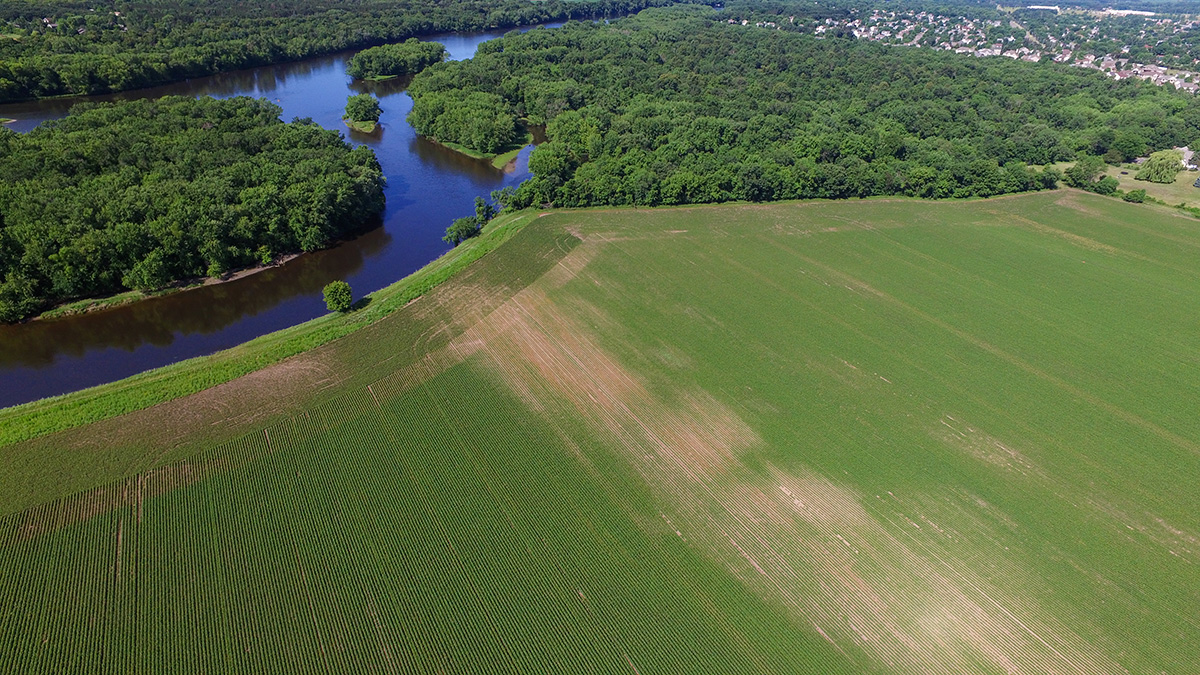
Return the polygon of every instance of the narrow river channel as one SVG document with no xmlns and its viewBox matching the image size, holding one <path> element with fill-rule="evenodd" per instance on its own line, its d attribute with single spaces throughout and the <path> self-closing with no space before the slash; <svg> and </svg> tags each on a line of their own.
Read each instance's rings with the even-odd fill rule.
<svg viewBox="0 0 1200 675">
<path fill-rule="evenodd" d="M 418 137 L 404 119 L 413 105 L 401 82 L 353 83 L 344 72 L 350 53 L 235 72 L 122 94 L 92 97 L 85 100 L 133 99 L 171 95 L 230 97 L 240 95 L 269 98 L 283 109 L 283 120 L 307 116 L 326 128 L 341 130 L 351 142 L 374 148 L 388 181 L 383 226 L 334 248 L 302 256 L 288 263 L 227 283 L 207 286 L 100 312 L 17 325 L 0 325 L 0 408 L 117 380 L 148 369 L 227 348 L 261 335 L 306 321 L 325 312 L 320 289 L 331 280 L 348 280 L 357 297 L 383 287 L 422 267 L 449 248 L 440 239 L 452 219 L 473 213 L 473 198 L 526 179 L 528 147 L 507 171 L 495 170 L 489 163 L 471 159 Z M 375 92 L 383 109 L 382 129 L 368 136 L 349 132 L 340 120 L 347 96 L 363 91 Z M 16 118 L 9 128 L 24 133 L 45 120 L 61 118 L 78 99 L 57 99 L 0 106 L 0 117 Z M 480 43 L 504 34 L 500 32 L 426 37 L 444 44 L 453 59 L 471 58 Z"/>
</svg>

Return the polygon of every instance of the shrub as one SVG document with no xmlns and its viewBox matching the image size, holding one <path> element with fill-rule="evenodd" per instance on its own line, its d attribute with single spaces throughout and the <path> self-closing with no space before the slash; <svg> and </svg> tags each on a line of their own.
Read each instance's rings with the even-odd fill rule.
<svg viewBox="0 0 1200 675">
<path fill-rule="evenodd" d="M 352 291 L 350 285 L 344 281 L 333 281 L 324 287 L 323 292 L 326 305 L 329 311 L 346 312 L 350 310 L 353 300 Z"/>
<path fill-rule="evenodd" d="M 1097 183 L 1092 187 L 1092 191 L 1102 195 L 1112 195 L 1116 192 L 1119 185 L 1119 181 L 1111 176 L 1105 176 Z"/>
</svg>

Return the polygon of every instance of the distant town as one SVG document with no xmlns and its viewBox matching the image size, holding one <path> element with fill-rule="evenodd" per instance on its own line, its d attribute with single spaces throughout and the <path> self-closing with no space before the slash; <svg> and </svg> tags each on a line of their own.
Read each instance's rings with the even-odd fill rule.
<svg viewBox="0 0 1200 675">
<path fill-rule="evenodd" d="M 1031 62 L 1047 60 L 1097 70 L 1116 80 L 1136 78 L 1194 93 L 1200 88 L 1200 54 L 1193 31 L 1200 25 L 1200 17 L 1122 9 L 1091 10 L 1055 5 L 1031 5 L 1020 7 L 999 7 L 989 16 L 953 16 L 926 11 L 848 10 L 845 18 L 808 18 L 790 16 L 771 21 L 735 21 L 746 25 L 862 39 L 899 46 L 924 47 L 983 57 L 1003 57 Z"/>
</svg>

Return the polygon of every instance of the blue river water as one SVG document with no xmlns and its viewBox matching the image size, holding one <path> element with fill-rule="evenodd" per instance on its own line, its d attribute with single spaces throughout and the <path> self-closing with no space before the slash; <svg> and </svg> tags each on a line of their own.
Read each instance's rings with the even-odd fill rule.
<svg viewBox="0 0 1200 675">
<path fill-rule="evenodd" d="M 378 83 L 353 83 L 344 70 L 354 52 L 218 75 L 155 88 L 87 99 L 116 100 L 173 95 L 228 97 L 242 95 L 267 98 L 283 108 L 283 120 L 307 116 L 326 128 L 341 130 L 350 142 L 374 148 L 387 178 L 386 203 L 382 226 L 333 248 L 301 256 L 284 264 L 227 283 L 205 286 L 100 312 L 0 327 L 0 408 L 113 381 L 145 370 L 224 349 L 262 335 L 309 320 L 326 312 L 320 291 L 330 280 L 348 280 L 357 297 L 383 287 L 422 267 L 449 249 L 440 239 L 452 219 L 473 213 L 473 199 L 527 178 L 528 147 L 504 172 L 417 136 L 405 119 L 413 104 L 400 80 Z M 363 91 L 375 92 L 382 106 L 381 129 L 369 135 L 349 132 L 340 119 L 348 96 Z M 18 119 L 8 127 L 24 133 L 43 121 L 60 117 L 79 99 L 57 99 L 0 106 L 0 116 Z M 471 34 L 452 34 L 429 37 L 445 45 L 452 59 L 470 58 L 479 44 L 503 32 Z"/>
</svg>

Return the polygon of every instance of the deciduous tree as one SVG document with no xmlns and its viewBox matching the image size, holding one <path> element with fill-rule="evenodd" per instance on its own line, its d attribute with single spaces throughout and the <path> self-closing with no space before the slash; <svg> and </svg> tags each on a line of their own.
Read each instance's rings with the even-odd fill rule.
<svg viewBox="0 0 1200 675">
<path fill-rule="evenodd" d="M 326 285 L 323 290 L 323 296 L 328 310 L 332 312 L 346 312 L 351 309 L 353 302 L 353 297 L 350 285 L 344 281 L 333 281 Z"/>
<path fill-rule="evenodd" d="M 378 100 L 372 95 L 368 93 L 352 95 L 348 98 L 345 110 L 345 118 L 354 122 L 377 122 L 382 113 Z"/>
<path fill-rule="evenodd" d="M 1135 179 L 1158 183 L 1168 184 L 1174 182 L 1177 175 L 1183 168 L 1182 161 L 1182 154 L 1176 150 L 1164 150 L 1152 153 L 1135 176 Z"/>
</svg>

